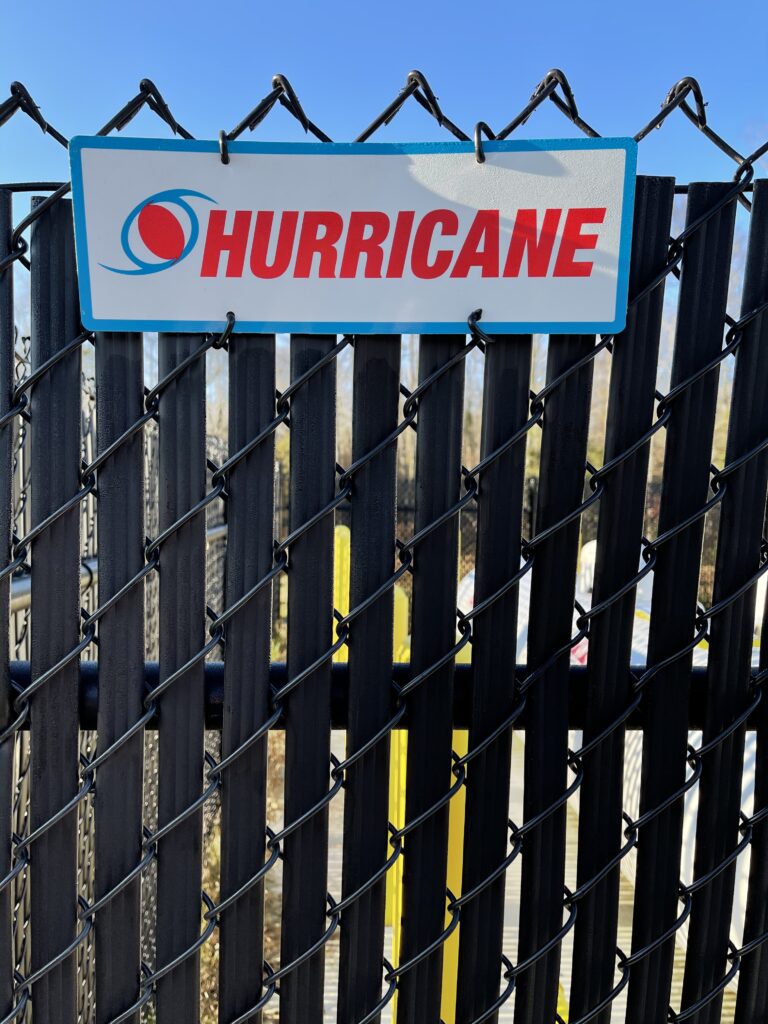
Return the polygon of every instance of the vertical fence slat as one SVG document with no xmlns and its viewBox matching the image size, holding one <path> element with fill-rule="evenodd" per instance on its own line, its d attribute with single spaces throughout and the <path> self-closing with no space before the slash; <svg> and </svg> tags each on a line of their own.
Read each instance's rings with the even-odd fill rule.
<svg viewBox="0 0 768 1024">
<path fill-rule="evenodd" d="M 663 284 L 629 311 L 626 329 L 614 340 L 603 465 L 621 456 L 651 427 L 664 291 Z M 644 446 L 605 475 L 599 509 L 596 561 L 592 598 L 593 608 L 612 597 L 637 574 L 643 529 L 649 445 Z M 584 757 L 579 819 L 578 886 L 586 884 L 617 856 L 622 844 L 624 729 L 623 724 Z M 633 590 L 594 617 L 590 626 L 588 665 L 588 691 L 583 741 L 588 744 L 619 719 L 634 697 L 629 669 L 633 635 L 635 594 Z M 614 988 L 620 870 L 618 866 L 579 901 L 575 933 L 573 977 L 577 979 L 571 1011 L 577 1017 L 599 1004 Z M 674 178 L 637 179 L 629 295 L 638 294 L 663 266 L 666 258 L 674 192 Z M 610 1006 L 594 1019 L 597 1024 L 607 1024 L 612 1016 Z"/>
<path fill-rule="evenodd" d="M 415 532 L 424 529 L 455 504 L 460 495 L 460 482 L 464 365 L 463 359 L 428 388 L 419 401 L 416 465 Z M 414 551 L 411 661 L 412 677 L 433 666 L 456 642 L 456 604 L 459 516 L 453 516 L 423 540 Z M 446 795 L 451 783 L 452 700 L 454 668 L 452 662 L 433 673 L 408 695 L 408 731 L 406 825 Z M 401 960 L 407 962 L 440 937 L 445 922 L 448 825 L 449 806 L 442 807 L 405 838 L 403 885 L 404 905 Z M 400 979 L 398 1024 L 419 1024 L 440 1019 L 443 946 Z M 419 381 L 424 380 L 463 349 L 464 336 L 421 336 L 419 358 Z"/>
<path fill-rule="evenodd" d="M 79 488 L 81 413 L 80 350 L 61 358 L 32 389 L 30 439 L 33 452 L 31 479 L 32 523 L 38 524 L 76 494 Z M 76 647 L 80 636 L 80 508 L 75 506 L 61 516 L 32 543 L 32 588 L 34 615 L 31 650 L 31 673 L 34 681 Z M 31 357 L 33 370 L 72 340 L 80 331 L 71 203 L 61 199 L 34 221 L 31 244 Z M 78 698 L 79 666 L 77 658 L 61 669 L 31 699 L 31 830 L 39 827 L 76 795 L 78 784 Z M 70 945 L 76 934 L 76 853 L 77 811 L 70 813 L 37 840 L 31 854 L 31 898 L 32 970 L 41 968 Z M 52 1024 L 67 1024 L 76 1020 L 75 959 L 72 955 L 38 981 L 34 988 L 35 1017 Z"/>
<path fill-rule="evenodd" d="M 541 445 L 540 478 L 536 516 L 536 534 L 545 531 L 580 505 L 583 495 L 593 367 L 591 360 L 557 387 L 546 401 Z M 528 696 L 525 747 L 524 818 L 526 822 L 562 798 L 571 780 L 567 772 L 569 654 L 565 652 L 532 683 Z M 531 586 L 528 643 L 528 673 L 543 666 L 572 637 L 576 567 L 580 524 L 577 518 L 535 547 Z M 518 961 L 526 960 L 553 938 L 563 925 L 566 807 L 562 805 L 526 835 L 523 853 Z M 544 1020 L 553 1020 L 557 1008 L 560 953 L 559 945 L 519 976 L 515 1012 L 516 1024 L 537 1024 Z M 547 382 L 551 382 L 593 350 L 595 337 L 550 335 L 547 363 Z"/>
<path fill-rule="evenodd" d="M 0 275 L 0 417 L 6 416 L 13 405 L 15 333 L 14 317 L 13 270 L 12 266 Z M 0 564 L 7 565 L 12 560 L 11 541 L 13 517 L 13 451 L 17 421 L 13 419 L 0 429 Z M 11 843 L 14 789 L 13 781 L 14 739 L 8 739 L 0 748 L 0 877 L 4 877 L 11 869 Z M 9 1014 L 13 1002 L 13 994 L 12 887 L 6 886 L 0 893 L 0 1014 Z M 9 657 L 10 576 L 0 580 L 0 731 L 11 723 L 12 709 L 10 699 Z M 0 255 L 11 252 L 12 216 L 12 192 L 0 189 Z"/>
<path fill-rule="evenodd" d="M 335 362 L 331 362 L 313 375 L 292 397 L 290 420 L 290 531 L 295 531 L 333 499 L 335 488 Z M 332 637 L 334 517 L 327 514 L 291 545 L 289 556 L 288 605 L 288 671 L 291 679 L 330 649 Z M 329 789 L 331 662 L 329 658 L 286 697 L 285 730 L 285 824 L 290 825 L 324 798 Z M 326 916 L 328 817 L 326 806 L 283 841 L 284 867 L 281 961 L 283 967 L 312 947 L 323 935 L 329 922 Z M 281 1020 L 286 1024 L 322 1024 L 325 954 L 323 949 L 287 976 L 281 982 Z M 335 345 L 335 335 L 293 335 L 291 339 L 291 376 L 294 380 L 327 355 Z"/>
<path fill-rule="evenodd" d="M 474 597 L 475 607 L 496 593 L 519 571 L 526 441 L 525 437 L 498 458 L 479 476 L 476 571 Z M 462 893 L 470 892 L 494 872 L 507 856 L 512 728 L 468 764 Z M 469 735 L 469 751 L 487 739 L 511 714 L 514 702 L 517 643 L 518 587 L 512 588 L 474 622 L 472 652 L 473 674 L 472 713 Z M 468 1024 L 488 1009 L 498 998 L 505 908 L 505 875 L 462 908 L 457 1003 L 457 1024 Z M 486 348 L 485 361 L 481 460 L 495 452 L 527 421 L 532 341 L 531 335 L 498 337 Z"/>
<path fill-rule="evenodd" d="M 350 609 L 356 608 L 390 578 L 393 571 L 396 495 L 396 444 L 392 444 L 358 471 L 354 478 L 351 511 Z M 390 589 L 351 623 L 349 646 L 349 703 L 347 757 L 353 754 L 386 726 L 391 714 L 392 696 L 391 673 L 393 623 L 393 593 Z M 345 787 L 344 859 L 342 895 L 345 899 L 375 875 L 388 856 L 389 742 L 386 738 L 348 769 Z M 358 1024 L 380 1000 L 384 935 L 385 884 L 384 878 L 343 913 L 341 938 L 338 1024 Z M 399 394 L 400 336 L 357 337 L 355 347 L 353 406 L 353 463 L 366 455 L 393 432 L 397 422 Z"/>
<path fill-rule="evenodd" d="M 749 1024 L 768 1017 L 768 945 L 765 940 L 768 935 L 768 900 L 765 896 L 768 891 L 768 819 L 764 819 L 754 827 L 752 843 L 749 882 L 743 939 L 745 943 L 764 941 L 743 960 L 739 980 L 734 1024 Z M 757 711 L 754 804 L 755 814 L 768 807 L 768 701 L 762 700 Z M 761 673 L 768 671 L 768 599 L 762 610 L 760 663 L 759 668 Z M 764 313 L 756 332 L 760 335 L 762 347 L 766 345 L 766 329 L 768 323 Z M 768 210 L 768 204 L 761 200 L 760 207 Z M 764 222 L 764 212 L 759 219 Z M 763 225 L 766 239 L 768 233 Z M 764 273 L 763 280 L 768 280 Z"/>
<path fill-rule="evenodd" d="M 195 360 L 161 395 L 159 414 L 159 530 L 167 529 L 202 498 L 206 490 L 205 358 Z M 199 514 L 170 536 L 160 549 L 160 681 L 165 680 L 203 647 L 205 640 L 205 515 Z M 201 795 L 204 742 L 204 664 L 198 661 L 160 697 L 158 826 L 162 827 L 187 808 Z M 197 810 L 160 841 L 158 856 L 157 901 L 157 965 L 162 968 L 193 945 L 201 931 L 202 810 Z M 199 954 L 194 954 L 157 983 L 157 1024 L 196 1023 L 199 1017 Z M 158 341 L 159 375 L 161 379 L 203 344 L 200 335 L 160 334 Z"/>
<path fill-rule="evenodd" d="M 753 576 L 758 569 L 765 509 L 768 456 L 763 452 L 726 476 L 720 516 L 712 606 L 728 599 Z M 711 619 L 703 744 L 713 741 L 745 711 L 750 699 L 749 688 L 755 608 L 754 586 Z M 742 725 L 704 756 L 699 792 L 694 879 L 701 878 L 719 867 L 738 845 L 745 730 Z M 694 895 L 690 926 L 682 1007 L 691 1005 L 711 992 L 725 974 L 736 868 L 734 862 Z M 727 466 L 768 439 L 768 333 L 757 320 L 748 326 L 736 355 L 726 455 Z M 768 299 L 768 208 L 768 182 L 757 182 L 741 312 L 745 314 Z M 722 994 L 691 1018 L 693 1024 L 718 1024 L 722 1005 Z"/>
<path fill-rule="evenodd" d="M 721 350 L 734 220 L 734 203 L 710 218 L 686 243 L 683 261 L 671 382 L 673 388 L 714 358 Z M 716 403 L 717 373 L 707 375 L 673 401 L 666 436 L 662 496 L 658 527 L 659 535 L 683 522 L 706 504 Z M 656 808 L 685 782 L 689 703 L 690 652 L 657 673 L 644 687 L 643 708 L 644 735 L 640 814 Z M 653 666 L 684 648 L 693 639 L 704 520 L 700 519 L 659 547 L 655 565 L 647 666 Z M 678 890 L 684 802 L 679 800 L 644 827 L 638 852 L 632 947 L 639 950 L 660 937 L 679 917 Z M 628 1001 L 628 1022 L 639 1024 L 666 1017 L 671 988 L 674 939 L 633 968 Z M 686 219 L 689 225 L 712 208 L 731 187 L 726 184 L 695 184 L 690 187 Z"/>
<path fill-rule="evenodd" d="M 269 436 L 231 469 L 228 479 L 226 577 L 226 608 L 231 607 L 266 575 L 272 563 L 274 468 L 274 433 Z M 228 757 L 263 725 L 270 711 L 269 666 L 272 628 L 271 617 L 272 588 L 268 585 L 256 594 L 228 623 L 226 630 L 222 756 Z M 264 864 L 266 811 L 267 737 L 263 738 L 240 755 L 225 771 L 222 780 L 221 899 L 225 900 L 248 882 Z M 253 1007 L 260 998 L 263 954 L 264 886 L 262 882 L 245 892 L 221 917 L 219 1021 L 228 1024 Z M 229 340 L 229 451 L 232 456 L 256 437 L 273 419 L 275 410 L 275 336 L 234 334 Z"/>
<path fill-rule="evenodd" d="M 99 604 L 104 604 L 141 570 L 144 563 L 144 524 L 143 435 L 141 431 L 115 451 L 98 472 Z M 142 831 L 143 737 L 140 732 L 115 752 L 99 769 L 95 803 L 95 898 L 100 899 L 127 876 L 141 858 Z M 104 751 L 141 718 L 144 675 L 144 583 L 131 589 L 99 622 L 99 654 L 98 751 Z M 140 882 L 138 878 L 99 911 L 96 933 L 96 1023 L 106 1024 L 128 1008 L 137 998 L 140 955 Z M 96 425 L 98 453 L 103 452 L 139 418 L 143 409 L 143 338 L 141 334 L 104 334 L 98 335 L 96 345 Z M 129 1018 L 132 1024 L 139 1020 L 138 1013 Z"/>
</svg>

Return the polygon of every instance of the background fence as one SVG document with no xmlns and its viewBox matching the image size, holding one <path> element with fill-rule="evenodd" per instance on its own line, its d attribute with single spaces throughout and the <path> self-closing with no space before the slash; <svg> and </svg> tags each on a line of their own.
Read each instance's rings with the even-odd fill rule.
<svg viewBox="0 0 768 1024">
<path fill-rule="evenodd" d="M 5 547 L 0 599 L 11 626 L 0 666 L 0 1019 L 50 1022 L 319 1021 L 478 1024 L 483 1021 L 757 1021 L 768 1015 L 765 768 L 768 719 L 759 701 L 768 655 L 755 649 L 755 588 L 768 564 L 764 530 L 768 437 L 768 185 L 752 179 L 767 145 L 745 158 L 712 131 L 697 82 L 684 78 L 637 137 L 640 141 L 678 109 L 737 165 L 732 182 L 677 186 L 672 178 L 638 179 L 628 326 L 618 337 L 488 337 L 471 316 L 466 337 L 350 337 L 222 335 L 92 335 L 80 328 L 67 186 L 51 181 L 0 185 L 0 541 Z M 498 137 L 508 137 L 546 100 L 589 136 L 565 77 L 552 71 Z M 458 139 L 469 137 L 446 117 L 423 75 L 413 72 L 399 95 L 359 138 L 365 141 L 412 98 Z M 322 140 L 287 81 L 278 75 L 269 94 L 227 137 L 253 129 L 279 104 Z M 100 134 L 122 129 L 146 105 L 177 134 L 188 135 L 147 80 Z M 66 146 L 19 83 L 0 107 L 0 124 L 20 111 Z M 638 659 L 635 591 L 653 581 L 642 657 Z M 593 540 L 594 569 L 586 586 L 579 551 Z M 349 526 L 349 562 L 341 560 L 338 525 Z"/>
</svg>

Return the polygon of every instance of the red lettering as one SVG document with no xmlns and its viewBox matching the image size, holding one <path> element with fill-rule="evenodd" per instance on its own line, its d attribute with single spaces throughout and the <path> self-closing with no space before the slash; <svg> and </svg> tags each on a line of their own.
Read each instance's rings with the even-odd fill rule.
<svg viewBox="0 0 768 1024">
<path fill-rule="evenodd" d="M 445 209 L 429 211 L 422 219 L 415 233 L 411 258 L 412 271 L 416 277 L 424 279 L 434 279 L 448 272 L 453 254 L 451 250 L 442 249 L 435 252 L 433 261 L 429 263 L 429 256 L 432 240 L 436 229 L 439 225 L 443 236 L 457 236 L 459 226 L 458 217 L 455 212 Z"/>
<path fill-rule="evenodd" d="M 572 208 L 567 215 L 562 239 L 556 260 L 553 275 L 555 277 L 591 277 L 593 261 L 575 261 L 574 256 L 578 250 L 592 250 L 596 248 L 598 237 L 597 233 L 582 234 L 581 229 L 586 224 L 603 224 L 607 208 Z"/>
<path fill-rule="evenodd" d="M 400 278 L 403 274 L 415 215 L 415 211 L 400 211 L 397 216 L 386 274 L 386 278 Z"/>
<path fill-rule="evenodd" d="M 538 232 L 538 212 L 534 209 L 522 209 L 518 210 L 513 229 L 503 274 L 504 277 L 518 277 L 521 269 L 523 257 L 527 250 L 528 277 L 546 277 L 553 249 L 562 209 L 546 209 L 544 214 L 541 232 Z"/>
<path fill-rule="evenodd" d="M 275 214 L 271 211 L 257 211 L 250 261 L 251 272 L 259 279 L 273 279 L 283 275 L 287 270 L 291 262 L 298 219 L 298 211 L 285 211 L 281 216 L 274 256 L 271 263 L 267 259 Z"/>
<path fill-rule="evenodd" d="M 318 211 L 306 211 L 303 217 L 294 272 L 295 278 L 309 278 L 312 269 L 313 257 L 317 254 L 319 258 L 319 278 L 334 278 L 338 253 L 336 247 L 344 227 L 343 219 L 338 213 Z"/>
<path fill-rule="evenodd" d="M 218 275 L 220 259 L 223 252 L 229 252 L 226 268 L 226 277 L 242 277 L 252 215 L 251 211 L 235 211 L 232 232 L 227 234 L 224 229 L 227 215 L 224 210 L 212 210 L 209 215 L 201 272 L 201 277 L 214 277 Z"/>
<path fill-rule="evenodd" d="M 454 278 L 466 278 L 471 267 L 480 267 L 482 278 L 499 276 L 499 210 L 479 210 L 476 215 L 460 251 L 450 276 Z"/>
<path fill-rule="evenodd" d="M 386 269 L 384 248 L 393 225 L 388 214 L 380 211 L 351 211 L 343 249 L 338 245 L 346 227 L 343 216 L 333 211 L 305 211 L 299 228 L 299 211 L 256 211 L 249 266 L 256 279 L 275 279 L 288 272 L 295 254 L 294 277 L 307 279 L 315 272 L 319 278 L 336 278 L 357 278 L 362 258 L 364 278 L 402 278 L 410 252 L 410 267 L 415 278 L 434 279 L 449 273 L 452 278 L 467 278 L 475 267 L 483 278 L 499 277 L 500 210 L 478 210 L 457 253 L 439 242 L 459 234 L 459 216 L 451 209 L 437 209 L 426 212 L 414 230 L 415 211 L 399 211 L 394 222 Z M 528 277 L 591 277 L 594 262 L 575 259 L 581 250 L 596 250 L 599 235 L 584 228 L 605 223 L 606 207 L 573 208 L 566 211 L 559 248 L 551 270 L 554 248 L 564 211 L 559 208 L 517 210 L 503 269 L 503 277 L 519 277 L 526 260 Z M 226 277 L 242 277 L 254 213 L 246 210 L 231 211 L 213 210 L 209 215 L 201 268 L 201 277 L 218 277 L 222 255 L 226 254 Z M 275 232 L 275 219 L 279 216 L 279 226 Z"/>
<path fill-rule="evenodd" d="M 357 273 L 360 257 L 365 255 L 365 268 L 364 277 L 369 278 L 380 278 L 384 256 L 382 246 L 388 235 L 390 226 L 389 216 L 382 212 L 351 212 L 339 277 L 344 278 L 354 278 Z"/>
</svg>

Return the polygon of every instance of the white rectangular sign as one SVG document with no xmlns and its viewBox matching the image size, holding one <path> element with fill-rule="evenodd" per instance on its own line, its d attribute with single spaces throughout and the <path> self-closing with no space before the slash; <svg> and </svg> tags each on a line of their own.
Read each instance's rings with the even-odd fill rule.
<svg viewBox="0 0 768 1024">
<path fill-rule="evenodd" d="M 472 143 L 401 144 L 229 143 L 230 163 L 222 163 L 217 142 L 79 137 L 70 143 L 77 252 L 83 325 L 104 330 L 212 331 L 221 329 L 230 310 L 237 317 L 236 331 L 465 333 L 468 314 L 481 307 L 484 329 L 499 332 L 617 332 L 625 325 L 637 146 L 632 139 L 599 139 L 484 142 L 485 162 L 478 163 Z"/>
</svg>

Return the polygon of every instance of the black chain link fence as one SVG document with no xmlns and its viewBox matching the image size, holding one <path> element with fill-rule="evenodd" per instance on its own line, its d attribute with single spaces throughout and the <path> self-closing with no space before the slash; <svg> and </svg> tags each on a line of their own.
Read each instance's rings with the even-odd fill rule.
<svg viewBox="0 0 768 1024">
<path fill-rule="evenodd" d="M 677 110 L 737 165 L 732 182 L 685 186 L 663 177 L 638 179 L 628 325 L 617 337 L 550 336 L 544 383 L 532 390 L 532 338 L 486 335 L 480 311 L 468 312 L 467 337 L 421 338 L 416 382 L 400 383 L 400 338 L 297 336 L 290 340 L 290 382 L 276 391 L 276 338 L 234 334 L 234 314 L 218 335 L 159 335 L 156 379 L 146 388 L 141 338 L 84 332 L 79 324 L 67 183 L 11 183 L 0 187 L 0 393 L 5 555 L 0 596 L 13 621 L 0 692 L 0 1011 L 3 1021 L 193 1022 L 201 1018 L 200 961 L 216 948 L 217 992 L 204 985 L 202 1015 L 232 1024 L 278 1015 L 288 1024 L 323 1020 L 325 952 L 338 940 L 338 1022 L 372 1024 L 397 1006 L 398 1024 L 439 1024 L 444 946 L 460 930 L 454 1019 L 461 1024 L 501 1019 L 563 1022 L 562 951 L 573 949 L 568 1022 L 607 1021 L 620 1005 L 627 1021 L 720 1021 L 725 989 L 738 982 L 734 1019 L 743 1024 L 768 1014 L 765 766 L 768 720 L 759 699 L 768 655 L 752 668 L 755 586 L 768 567 L 763 529 L 768 461 L 768 189 L 753 177 L 768 144 L 743 157 L 713 130 L 696 80 L 678 81 L 636 138 L 639 142 Z M 419 72 L 356 141 L 366 141 L 412 98 L 458 139 L 508 138 L 547 100 L 590 137 L 564 74 L 553 70 L 518 116 L 497 134 L 483 121 L 468 135 L 447 118 Z M 464 377 L 469 356 L 483 358 L 482 438 L 467 469 L 462 449 Z M 220 142 L 222 149 L 280 104 L 320 141 L 330 140 L 308 117 L 287 80 L 277 75 L 267 96 Z M 228 363 L 227 439 L 206 437 L 206 364 L 223 357 Z M 588 459 L 593 375 L 598 357 L 612 361 L 601 467 Z M 351 349 L 353 354 L 351 446 L 346 467 L 337 464 L 335 376 Z M 409 734 L 405 821 L 389 821 L 389 741 L 402 728 Z M 333 611 L 333 525 L 347 520 L 351 530 L 350 611 Z M 740 317 L 726 311 L 737 206 L 751 221 Z M 640 727 L 644 736 L 639 815 L 623 812 L 624 736 Z M 446 890 L 449 807 L 467 794 L 461 891 Z M 155 85 L 148 82 L 98 134 L 120 131 L 145 106 L 187 139 Z M 657 391 L 664 285 L 678 278 L 670 388 Z M 735 355 L 725 465 L 712 466 L 720 366 Z M 385 956 L 385 883 L 402 859 L 403 905 L 396 962 Z M 634 589 L 653 573 L 647 663 L 632 667 Z M 632 949 L 617 949 L 620 870 L 637 854 Z M 391 664 L 393 591 L 401 585 L 410 593 L 410 663 Z M 693 879 L 679 880 L 684 799 L 699 793 Z M 0 125 L 20 111 L 65 147 L 24 87 L 15 82 L 0 109 Z M 281 731 L 282 825 L 268 815 L 268 736 Z M 580 528 L 597 545 L 590 607 L 575 601 Z M 13 269 L 31 270 L 31 345 L 15 330 Z M 525 737 L 522 825 L 509 818 L 513 728 Z M 522 860 L 517 949 L 505 948 L 505 877 Z M 329 821 L 344 801 L 341 891 L 328 893 Z M 287 665 L 272 659 L 276 582 L 287 578 Z M 731 939 L 736 864 L 750 856 L 750 876 L 742 940 Z M 565 886 L 567 806 L 579 801 L 576 887 Z M 752 810 L 740 807 L 746 728 L 757 760 Z M 686 959 L 680 1008 L 670 1007 L 675 941 L 686 927 Z M 530 582 L 526 663 L 517 666 L 518 589 Z M 265 942 L 264 889 L 279 878 L 279 967 L 268 916 Z M 455 608 L 459 552 L 475 574 L 473 607 Z M 685 227 L 670 238 L 674 193 L 687 195 Z M 663 473 L 648 486 L 649 449 L 663 437 Z M 13 199 L 46 192 L 13 227 Z M 571 666 L 570 652 L 587 640 L 587 670 Z M 708 643 L 707 671 L 692 670 L 692 651 Z M 469 729 L 468 752 L 452 750 L 454 728 Z M 346 731 L 346 754 L 331 753 L 331 731 Z M 701 561 L 706 517 L 717 543 Z M 472 665 L 454 664 L 470 644 Z"/>
</svg>

